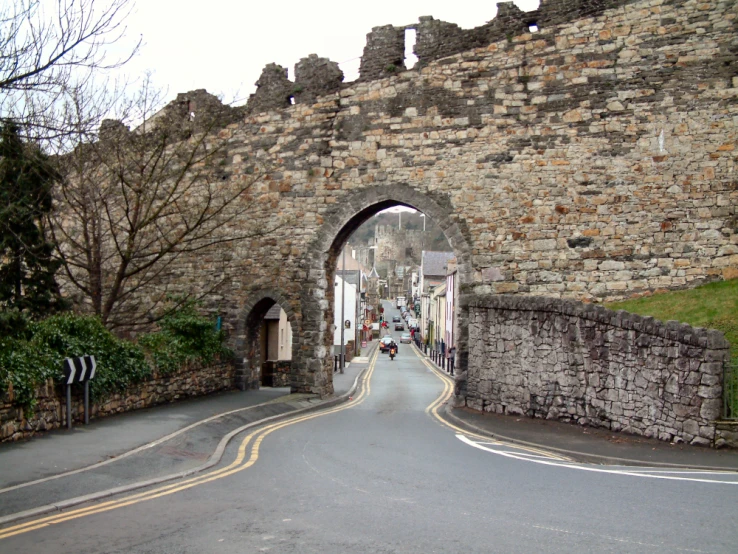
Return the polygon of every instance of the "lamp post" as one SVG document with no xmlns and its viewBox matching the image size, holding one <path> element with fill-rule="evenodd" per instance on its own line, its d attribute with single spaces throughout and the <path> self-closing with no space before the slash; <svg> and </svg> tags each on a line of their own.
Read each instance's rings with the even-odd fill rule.
<svg viewBox="0 0 738 554">
<path fill-rule="evenodd" d="M 344 312 L 345 306 L 345 245 L 344 244 L 342 255 L 341 280 L 341 304 L 340 333 L 340 361 L 339 368 L 342 375 L 344 372 L 344 332 L 344 328 L 345 314 Z"/>
</svg>

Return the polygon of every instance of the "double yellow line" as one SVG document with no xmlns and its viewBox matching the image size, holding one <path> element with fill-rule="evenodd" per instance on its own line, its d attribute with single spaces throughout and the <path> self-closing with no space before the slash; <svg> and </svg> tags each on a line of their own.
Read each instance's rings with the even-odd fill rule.
<svg viewBox="0 0 738 554">
<path fill-rule="evenodd" d="M 134 504 L 166 496 L 229 476 L 253 466 L 258 459 L 260 446 L 265 437 L 275 431 L 291 425 L 351 408 L 363 402 L 370 393 L 370 382 L 377 359 L 376 350 L 366 373 L 362 376 L 359 394 L 348 402 L 327 410 L 307 415 L 294 417 L 285 421 L 272 424 L 251 433 L 242 440 L 236 457 L 232 463 L 220 469 L 195 477 L 122 498 L 33 520 L 0 530 L 0 540 L 67 521 L 113 510 Z"/>
<path fill-rule="evenodd" d="M 439 410 L 443 404 L 447 402 L 452 396 L 454 387 L 454 380 L 437 368 L 432 365 L 425 357 L 421 356 L 419 350 L 415 347 L 415 353 L 420 359 L 444 384 L 444 389 L 441 395 L 430 405 L 426 408 L 425 412 L 431 415 L 443 425 L 453 430 L 458 434 L 476 438 L 489 444 L 502 445 L 508 446 L 542 456 L 555 460 L 566 461 L 573 461 L 569 458 L 532 446 L 517 444 L 508 444 L 503 441 L 479 434 L 468 431 L 453 424 L 446 420 L 439 414 Z"/>
<path fill-rule="evenodd" d="M 371 381 L 378 355 L 378 349 L 372 357 L 367 371 L 361 378 L 358 394 L 346 403 L 326 410 L 302 416 L 298 416 L 257 429 L 245 437 L 239 446 L 236 458 L 229 465 L 214 471 L 146 491 L 121 498 L 36 519 L 0 530 L 0 540 L 60 523 L 113 510 L 138 503 L 166 496 L 229 476 L 249 468 L 258 460 L 261 443 L 269 434 L 288 426 L 351 408 L 363 402 L 371 392 Z M 458 433 L 483 440 L 490 443 L 502 444 L 485 436 L 479 435 L 458 427 L 445 420 L 439 413 L 441 406 L 449 400 L 453 394 L 454 380 L 434 367 L 415 350 L 417 356 L 443 383 L 443 392 L 424 411 L 442 424 Z M 517 446 L 515 447 L 539 453 L 545 453 L 539 449 Z"/>
<path fill-rule="evenodd" d="M 423 364 L 427 367 L 440 379 L 444 386 L 444 388 L 440 396 L 426 408 L 425 412 L 431 415 L 446 425 L 448 423 L 439 415 L 438 411 L 442 405 L 450 399 L 453 393 L 454 387 L 454 381 L 449 377 L 432 366 L 425 358 L 420 356 L 419 352 L 415 350 L 416 354 Z"/>
</svg>

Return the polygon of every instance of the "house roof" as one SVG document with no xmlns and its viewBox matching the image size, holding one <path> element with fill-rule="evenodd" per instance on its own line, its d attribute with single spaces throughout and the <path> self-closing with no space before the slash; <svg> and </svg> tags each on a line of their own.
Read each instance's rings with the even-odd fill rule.
<svg viewBox="0 0 738 554">
<path fill-rule="evenodd" d="M 281 306 L 275 303 L 267 312 L 264 317 L 264 320 L 279 320 L 281 312 Z"/>
<path fill-rule="evenodd" d="M 360 272 L 355 269 L 351 270 L 348 269 L 344 272 L 338 269 L 336 272 L 336 276 L 341 278 L 347 283 L 355 286 L 358 284 Z M 361 272 L 362 282 L 366 280 L 366 276 Z"/>
<path fill-rule="evenodd" d="M 422 263 L 423 273 L 426 276 L 430 275 L 435 276 L 446 276 L 446 270 L 447 262 L 455 257 L 454 252 L 430 251 L 424 251 Z"/>
<path fill-rule="evenodd" d="M 365 273 L 369 273 L 366 267 L 362 265 L 359 261 L 352 257 L 350 248 L 346 247 L 345 262 L 345 271 L 353 271 L 360 270 Z M 343 265 L 344 259 L 343 252 L 338 255 L 336 267 L 337 271 L 340 271 L 344 269 Z"/>
</svg>

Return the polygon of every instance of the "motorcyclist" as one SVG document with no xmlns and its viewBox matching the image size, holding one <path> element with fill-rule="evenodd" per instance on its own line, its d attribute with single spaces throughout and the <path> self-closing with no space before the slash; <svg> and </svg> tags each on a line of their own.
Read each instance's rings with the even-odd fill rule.
<svg viewBox="0 0 738 554">
<path fill-rule="evenodd" d="M 398 346 L 396 342 L 392 339 L 389 345 L 389 352 L 394 355 L 398 355 Z"/>
</svg>

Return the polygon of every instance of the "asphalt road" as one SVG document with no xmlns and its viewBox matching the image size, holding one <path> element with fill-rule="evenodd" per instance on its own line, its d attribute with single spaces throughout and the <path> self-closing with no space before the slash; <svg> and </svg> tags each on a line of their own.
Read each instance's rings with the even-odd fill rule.
<svg viewBox="0 0 738 554">
<path fill-rule="evenodd" d="M 736 552 L 738 548 L 738 487 L 733 479 L 717 474 L 637 472 L 568 463 L 540 452 L 512 448 L 457 434 L 433 415 L 449 386 L 403 344 L 395 361 L 382 354 L 370 366 L 361 389 L 350 403 L 236 437 L 229 447 L 219 469 L 194 478 L 79 508 L 14 527 L 19 534 L 0 529 L 0 553 L 62 553 L 66 552 L 155 553 L 336 552 Z"/>
</svg>

